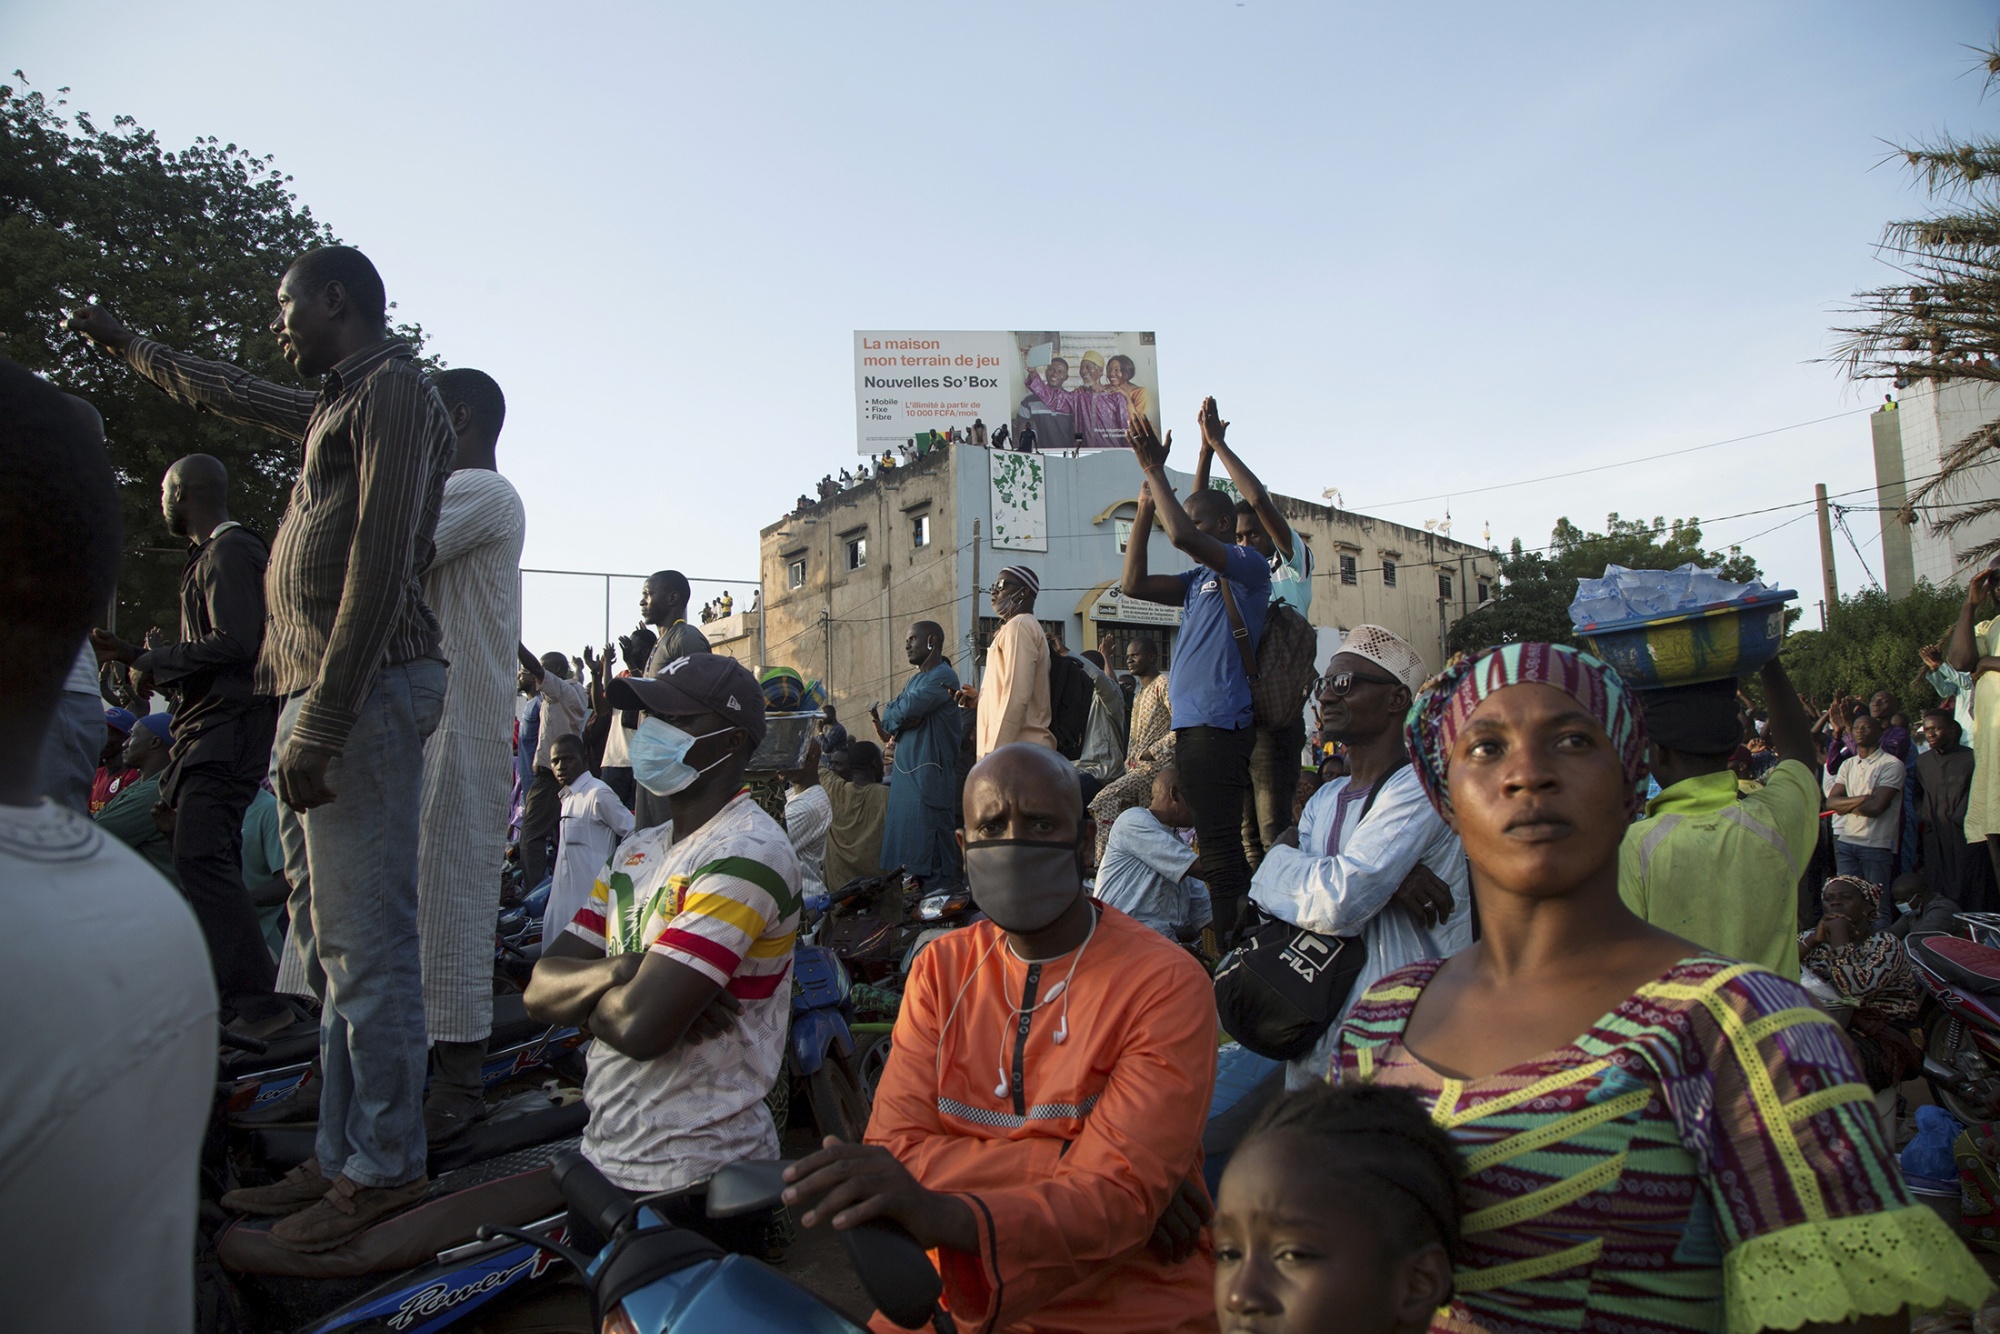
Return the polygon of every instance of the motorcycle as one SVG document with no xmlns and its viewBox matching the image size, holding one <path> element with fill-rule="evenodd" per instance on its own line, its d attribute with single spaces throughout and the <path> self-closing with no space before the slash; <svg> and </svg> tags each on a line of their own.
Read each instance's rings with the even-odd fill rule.
<svg viewBox="0 0 2000 1334">
<path fill-rule="evenodd" d="M 2000 914 L 1962 913 L 1956 918 L 1967 927 L 1968 935 L 1934 933 L 1910 936 L 1905 946 L 1916 976 L 1935 1003 L 1924 1030 L 1923 1072 L 1939 1105 L 1965 1126 L 2000 1120 Z"/>
<path fill-rule="evenodd" d="M 632 1200 L 577 1154 L 558 1154 L 551 1173 L 570 1214 L 610 1240 L 592 1257 L 581 1254 L 550 1233 L 501 1225 L 481 1229 L 480 1235 L 497 1245 L 508 1242 L 530 1245 L 567 1262 L 584 1278 L 590 1301 L 590 1329 L 610 1334 L 692 1334 L 720 1329 L 749 1334 L 863 1334 L 863 1328 L 756 1260 L 728 1253 L 695 1232 L 672 1226 L 657 1206 L 690 1192 L 669 1192 Z M 839 1233 L 869 1300 L 898 1326 L 955 1334 L 956 1326 L 938 1304 L 943 1284 L 921 1247 L 900 1226 L 872 1222 Z M 742 1162 L 723 1167 L 703 1186 L 706 1216 L 719 1220 L 776 1208 L 783 1189 L 784 1162 Z"/>
<path fill-rule="evenodd" d="M 524 1243 L 500 1250 L 476 1242 L 478 1228 L 497 1219 L 560 1240 L 566 1235 L 566 1215 L 547 1168 L 558 1154 L 577 1147 L 587 1114 L 577 1090 L 523 1090 L 499 1102 L 480 1125 L 429 1155 L 430 1189 L 422 1202 L 371 1227 L 336 1251 L 305 1255 L 278 1248 L 268 1235 L 275 1218 L 229 1218 L 215 1201 L 233 1184 L 276 1177 L 313 1153 L 313 1126 L 248 1129 L 230 1124 L 223 1111 L 233 1086 L 218 1084 L 218 1111 L 204 1156 L 201 1240 L 197 1266 L 201 1334 L 231 1334 L 245 1330 L 291 1330 L 314 1334 L 345 1330 L 431 1331 L 448 1328 L 504 1296 L 508 1305 L 538 1298 L 553 1264 L 544 1251 Z M 483 1328 L 555 1329 L 524 1307 L 521 1323 L 482 1324 Z M 223 1045 L 250 1056 L 265 1044 L 224 1031 Z"/>
<path fill-rule="evenodd" d="M 833 950 L 816 942 L 829 915 L 808 910 L 794 949 L 791 988 L 791 1016 L 781 1085 L 795 1079 L 804 1081 L 809 1107 L 821 1134 L 833 1134 L 849 1142 L 859 1142 L 865 1130 L 871 1102 L 855 1067 L 858 1054 L 854 1031 L 853 980 L 845 965 Z"/>
<path fill-rule="evenodd" d="M 260 1053 L 230 1052 L 222 1057 L 220 1069 L 229 1086 L 225 1110 L 234 1123 L 247 1127 L 293 1124 L 316 1120 L 317 1096 L 302 1097 L 318 1054 L 319 1028 L 316 1005 L 294 997 L 295 1006 L 305 1017 L 266 1040 Z M 482 1070 L 482 1081 L 489 1092 L 543 1067 L 578 1085 L 584 1077 L 582 1049 L 588 1038 L 575 1026 L 541 1024 L 527 1016 L 519 994 L 504 993 L 495 995 L 492 1032 Z"/>
</svg>

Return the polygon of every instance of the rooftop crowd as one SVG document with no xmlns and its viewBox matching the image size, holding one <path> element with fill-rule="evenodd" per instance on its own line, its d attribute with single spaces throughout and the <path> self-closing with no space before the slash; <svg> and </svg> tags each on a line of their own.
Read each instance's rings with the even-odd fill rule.
<svg viewBox="0 0 2000 1334">
<path fill-rule="evenodd" d="M 1129 413 L 1137 506 L 1121 593 L 1182 610 L 1171 672 L 1149 638 L 1073 653 L 1036 620 L 1037 571 L 1010 565 L 987 590 L 999 624 L 976 684 L 960 680 L 934 621 L 908 627 L 909 682 L 853 733 L 830 707 L 774 813 L 745 778 L 770 725 L 762 682 L 688 624 L 689 582 L 669 568 L 647 580 L 634 634 L 574 659 L 522 643 L 518 574 L 526 515 L 497 463 L 506 399 L 481 371 L 425 372 L 386 327 L 384 282 L 358 250 L 320 248 L 281 276 L 273 328 L 304 389 L 182 354 L 87 306 L 68 326 L 178 401 L 302 443 L 289 510 L 269 540 L 229 518 L 227 469 L 194 454 L 160 478 L 162 514 L 189 548 L 177 633 L 134 644 L 99 626 L 120 568 L 118 491 L 94 409 L 12 364 L 0 364 L 8 676 L 0 716 L 0 865 L 17 893 L 4 997 L 17 1020 L 0 1135 L 0 1216 L 16 1221 L 0 1274 L 18 1328 L 108 1329 L 141 1308 L 164 1330 L 192 1327 L 198 1156 L 214 1093 L 217 1023 L 252 1037 L 292 1020 L 291 994 L 321 1004 L 314 1155 L 282 1179 L 221 1197 L 229 1214 L 275 1216 L 274 1246 L 334 1252 L 426 1195 L 426 1154 L 482 1115 L 479 1068 L 492 1026 L 493 928 L 510 840 L 527 884 L 551 883 L 527 1012 L 591 1032 L 584 1156 L 628 1193 L 696 1186 L 728 1162 L 780 1156 L 767 1096 L 784 1062 L 792 953 L 806 907 L 853 880 L 896 871 L 925 892 L 966 888 L 983 916 L 916 955 L 862 1144 L 833 1139 L 787 1169 L 786 1203 L 804 1227 L 894 1219 L 931 1251 L 960 1328 L 1046 1330 L 1903 1330 L 1914 1311 L 1982 1304 L 1993 1286 L 1945 1221 L 1911 1197 L 1895 1157 L 1918 998 L 1896 932 L 1993 905 L 2000 846 L 2000 572 L 1982 572 L 1930 658 L 1944 707 L 1910 722 L 1889 693 L 1809 709 L 1773 661 L 1753 710 L 1734 681 L 1639 691 L 1586 651 L 1516 642 L 1435 664 L 1385 627 L 1356 626 L 1326 663 L 1314 661 L 1311 557 L 1205 400 L 1194 486 L 1178 496 L 1165 469 L 1173 441 Z M 1215 1186 L 1205 1152 L 1223 1028 L 1275 1071 Z M 1148 566 L 1155 523 L 1188 567 Z M 1206 485 L 1220 466 L 1242 500 Z"/>
</svg>

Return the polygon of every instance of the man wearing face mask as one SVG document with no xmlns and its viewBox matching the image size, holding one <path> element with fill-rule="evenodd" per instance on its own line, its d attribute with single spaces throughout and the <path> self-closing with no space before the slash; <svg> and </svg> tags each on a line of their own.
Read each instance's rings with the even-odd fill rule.
<svg viewBox="0 0 2000 1334">
<path fill-rule="evenodd" d="M 1045 1328 L 1104 1334 L 1213 1329 L 1212 1252 L 1200 1232 L 1209 1204 L 1200 1184 L 1200 1139 L 1214 1083 L 1215 1025 L 1212 989 L 1199 963 L 1156 932 L 1086 896 L 1077 859 L 1083 805 L 1075 773 L 1057 751 L 1018 743 L 998 749 L 975 766 L 966 785 L 962 842 L 970 892 L 989 920 L 949 934 L 918 954 L 899 1012 L 890 1060 L 878 1085 L 865 1146 L 826 1139 L 824 1149 L 787 1170 L 787 1198 L 808 1228 L 830 1218 L 836 1230 L 891 1217 L 934 1251 L 947 1302 L 962 1329 Z"/>
<path fill-rule="evenodd" d="M 785 831 L 753 801 L 742 782 L 745 765 L 766 732 L 763 696 L 750 671 L 725 655 L 695 654 L 665 663 L 656 678 L 614 678 L 606 694 L 609 708 L 644 710 L 628 742 L 636 782 L 673 801 L 673 820 L 624 839 L 593 886 L 590 900 L 538 962 L 525 997 L 528 1012 L 540 1022 L 586 1024 L 594 1037 L 585 1088 L 590 1115 L 581 1150 L 612 1183 L 634 1192 L 676 1190 L 701 1182 L 730 1161 L 778 1157 L 775 1125 L 763 1100 L 779 1074 L 789 1013 L 789 970 L 799 911 L 799 865 Z M 698 1058 L 682 1044 L 700 1042 Z"/>
</svg>

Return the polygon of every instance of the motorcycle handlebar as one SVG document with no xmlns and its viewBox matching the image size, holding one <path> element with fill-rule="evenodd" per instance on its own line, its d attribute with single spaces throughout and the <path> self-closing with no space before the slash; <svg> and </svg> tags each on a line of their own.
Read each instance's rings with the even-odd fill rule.
<svg viewBox="0 0 2000 1334">
<path fill-rule="evenodd" d="M 609 1181 L 578 1152 L 572 1150 L 556 1155 L 551 1166 L 552 1178 L 570 1210 L 579 1215 L 607 1240 L 615 1235 L 619 1226 L 634 1207 L 631 1199 Z"/>
</svg>

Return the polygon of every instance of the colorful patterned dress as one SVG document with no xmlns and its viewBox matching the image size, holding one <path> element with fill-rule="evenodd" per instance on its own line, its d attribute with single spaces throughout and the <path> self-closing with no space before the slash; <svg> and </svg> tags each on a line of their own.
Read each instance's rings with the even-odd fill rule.
<svg viewBox="0 0 2000 1334">
<path fill-rule="evenodd" d="M 1993 1286 L 1939 1216 L 1911 1199 L 1882 1137 L 1873 1099 L 1837 1026 L 1794 984 L 1754 965 L 1697 954 L 1645 985 L 1569 1045 L 1507 1070 L 1472 1080 L 1442 1078 L 1401 1047 L 1401 1034 L 1440 961 L 1429 960 L 1388 975 L 1356 1005 L 1336 1045 L 1329 1078 L 1407 1086 L 1419 1094 L 1464 1153 L 1464 1245 L 1453 1302 L 1433 1319 L 1432 1331 L 1538 1334 L 1543 1331 L 1616 1331 L 1620 1334 L 1726 1330 L 1733 1334 L 1958 1302 L 1976 1308 Z"/>
</svg>

